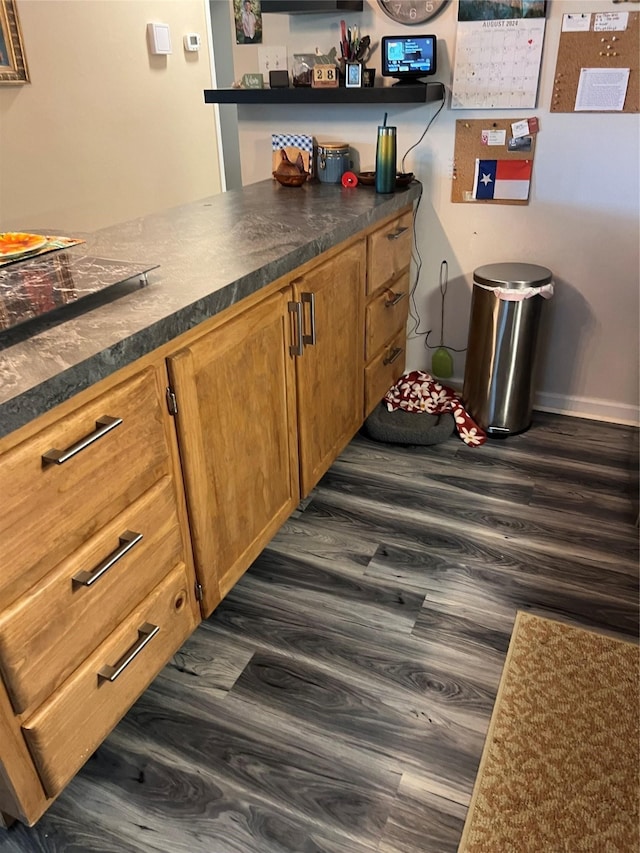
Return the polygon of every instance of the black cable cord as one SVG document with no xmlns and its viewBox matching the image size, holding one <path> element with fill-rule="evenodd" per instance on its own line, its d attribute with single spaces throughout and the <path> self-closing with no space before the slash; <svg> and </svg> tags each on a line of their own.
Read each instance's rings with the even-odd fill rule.
<svg viewBox="0 0 640 853">
<path fill-rule="evenodd" d="M 445 97 L 443 96 L 441 103 L 438 109 L 431 118 L 425 128 L 422 134 L 415 144 L 409 147 L 402 158 L 401 165 L 401 172 L 405 172 L 404 164 L 406 158 L 411 151 L 421 143 L 432 124 L 444 107 L 445 101 Z"/>
<path fill-rule="evenodd" d="M 414 326 L 408 331 L 408 338 L 416 338 L 427 333 L 419 331 L 421 320 L 415 296 L 420 277 L 422 265 L 422 258 L 419 251 L 417 242 L 416 221 L 419 208 L 423 193 L 423 188 L 421 187 L 420 195 L 417 203 L 414 209 L 413 220 L 413 237 L 412 256 L 416 269 L 416 273 L 413 285 L 411 287 L 409 295 L 410 302 L 409 307 L 409 315 Z"/>
<path fill-rule="evenodd" d="M 409 315 L 414 326 L 408 332 L 408 338 L 414 338 L 429 334 L 429 331 L 423 332 L 419 330 L 421 319 L 418 309 L 415 295 L 419 281 L 422 265 L 422 259 L 418 247 L 416 228 L 416 223 L 418 211 L 423 193 L 423 189 L 421 185 L 420 195 L 414 209 L 413 220 L 413 235 L 412 258 L 416 267 L 416 273 L 414 282 L 410 290 L 409 296 L 410 300 Z M 437 110 L 427 124 L 422 134 L 416 143 L 409 147 L 403 156 L 401 162 L 401 171 L 404 172 L 405 159 L 410 152 L 421 143 L 432 124 L 443 108 L 445 103 L 445 97 L 443 96 L 441 103 Z"/>
<path fill-rule="evenodd" d="M 425 343 L 424 341 L 425 348 L 430 349 L 435 349 L 440 348 L 441 345 L 439 344 L 436 346 L 428 344 L 428 336 L 434 331 L 430 329 L 426 332 Z M 465 352 L 467 349 L 467 347 L 461 348 L 455 348 L 448 345 L 445 348 L 454 352 Z"/>
</svg>

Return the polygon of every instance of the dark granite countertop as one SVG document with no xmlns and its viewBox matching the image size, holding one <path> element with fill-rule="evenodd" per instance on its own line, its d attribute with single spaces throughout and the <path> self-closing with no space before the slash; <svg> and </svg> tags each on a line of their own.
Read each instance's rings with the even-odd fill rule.
<svg viewBox="0 0 640 853">
<path fill-rule="evenodd" d="M 421 189 L 419 182 L 390 195 L 379 195 L 370 187 L 344 189 L 341 185 L 310 183 L 300 188 L 284 188 L 269 180 L 98 231 L 86 237 L 86 243 L 65 251 L 79 255 L 116 259 L 158 267 L 147 274 L 148 286 L 142 287 L 136 278 L 17 328 L 0 333 L 0 438 L 84 389 L 167 342 L 337 244 L 418 199 Z"/>
</svg>

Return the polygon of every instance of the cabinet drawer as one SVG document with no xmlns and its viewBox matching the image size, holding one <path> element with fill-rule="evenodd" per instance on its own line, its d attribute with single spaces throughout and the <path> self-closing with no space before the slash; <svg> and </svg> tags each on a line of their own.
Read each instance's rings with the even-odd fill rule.
<svg viewBox="0 0 640 853">
<path fill-rule="evenodd" d="M 406 327 L 409 302 L 409 271 L 407 270 L 395 281 L 373 298 L 366 308 L 366 333 L 365 357 L 368 362 L 384 344 L 387 340 Z"/>
<path fill-rule="evenodd" d="M 404 371 L 406 356 L 406 334 L 404 328 L 398 334 L 365 369 L 365 416 L 366 418 L 380 401 L 391 386 L 397 381 Z"/>
<path fill-rule="evenodd" d="M 408 211 L 403 215 L 375 232 L 368 237 L 368 258 L 367 295 L 373 294 L 378 288 L 397 276 L 404 269 L 410 265 L 411 255 L 413 216 L 412 211 Z"/>
<path fill-rule="evenodd" d="M 174 566 L 184 559 L 173 484 L 166 476 L 138 501 L 118 516 L 69 559 L 64 561 L 40 583 L 0 615 L 0 666 L 15 712 L 21 713 L 45 700 L 84 659 L 110 634 L 128 612 L 138 604 Z"/>
<path fill-rule="evenodd" d="M 23 724 L 23 731 L 48 795 L 54 797 L 79 769 L 194 629 L 197 623 L 194 595 L 184 565 L 179 565 L 86 661 L 44 705 Z"/>
<path fill-rule="evenodd" d="M 0 460 L 0 493 L 3 499 L 3 512 L 0 518 L 0 549 L 3 555 L 3 568 L 0 578 L 0 607 L 6 606 L 38 581 L 171 470 L 161 379 L 155 369 L 150 367 L 5 453 Z M 60 464 L 42 459 L 54 449 L 71 453 L 70 458 Z M 107 417 L 121 419 L 121 423 L 108 429 Z M 97 435 L 95 439 L 77 453 L 70 452 Z"/>
</svg>

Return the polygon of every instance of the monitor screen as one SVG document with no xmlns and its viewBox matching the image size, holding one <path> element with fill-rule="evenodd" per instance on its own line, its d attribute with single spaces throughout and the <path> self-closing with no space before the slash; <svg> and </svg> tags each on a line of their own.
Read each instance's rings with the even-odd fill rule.
<svg viewBox="0 0 640 853">
<path fill-rule="evenodd" d="M 420 78 L 434 74 L 437 67 L 437 41 L 435 35 L 426 35 L 406 36 L 383 36 L 382 41 L 382 75 L 397 78 L 399 82 L 414 82 Z"/>
</svg>

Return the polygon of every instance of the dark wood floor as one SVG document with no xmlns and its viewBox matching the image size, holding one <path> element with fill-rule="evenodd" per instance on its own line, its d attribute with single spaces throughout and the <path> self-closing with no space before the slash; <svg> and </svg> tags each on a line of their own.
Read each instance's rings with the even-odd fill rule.
<svg viewBox="0 0 640 853">
<path fill-rule="evenodd" d="M 516 611 L 522 609 L 628 637 L 638 637 L 637 430 L 539 413 L 530 432 L 471 450 L 453 437 L 441 445 L 423 448 L 382 445 L 359 435 L 224 602 L 167 667 L 34 829 L 17 825 L 0 836 L 1 853 L 12 851 L 167 851 L 181 853 L 446 853 L 457 848 Z"/>
</svg>

